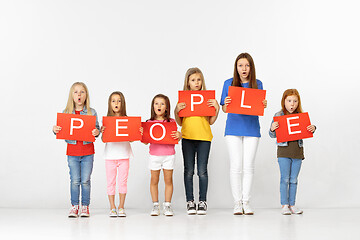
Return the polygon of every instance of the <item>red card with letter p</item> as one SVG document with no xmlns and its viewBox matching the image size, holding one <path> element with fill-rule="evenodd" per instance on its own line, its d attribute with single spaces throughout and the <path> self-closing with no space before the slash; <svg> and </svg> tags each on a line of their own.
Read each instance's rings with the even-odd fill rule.
<svg viewBox="0 0 360 240">
<path fill-rule="evenodd" d="M 278 122 L 279 124 L 279 128 L 275 130 L 277 138 L 277 142 L 284 142 L 297 140 L 306 138 L 310 138 L 313 137 L 313 133 L 307 130 L 307 126 L 311 125 L 309 116 L 307 112 L 305 113 L 293 114 L 274 117 L 274 122 Z"/>
<path fill-rule="evenodd" d="M 186 106 L 186 107 L 179 112 L 179 117 L 200 116 L 215 116 L 216 112 L 214 107 L 209 107 L 206 102 L 210 99 L 215 99 L 215 90 L 203 90 L 201 91 L 179 91 L 178 96 L 179 94 L 179 103 L 185 102 Z"/>
<path fill-rule="evenodd" d="M 264 115 L 264 109 L 263 100 L 265 100 L 266 90 L 247 88 L 237 87 L 233 86 L 229 86 L 228 96 L 232 97 L 231 98 L 231 103 L 227 107 L 226 113 L 232 113 L 249 115 L 262 116 Z"/>
<path fill-rule="evenodd" d="M 143 139 L 140 132 L 141 122 L 141 117 L 119 117 L 109 116 L 107 117 L 103 117 L 103 125 L 105 128 L 102 137 L 103 142 L 112 142 L 133 141 L 137 141 Z"/>
<path fill-rule="evenodd" d="M 168 144 L 177 144 L 178 140 L 173 138 L 171 135 L 173 131 L 177 131 L 177 126 L 175 122 L 142 122 L 143 131 L 142 142 L 147 143 Z"/>
<path fill-rule="evenodd" d="M 62 128 L 59 133 L 56 134 L 56 138 L 59 139 L 73 140 L 82 141 L 94 142 L 95 138 L 92 134 L 92 130 L 96 128 L 96 117 L 91 115 L 70 114 L 62 113 L 57 113 L 57 126 L 63 127 Z"/>
</svg>

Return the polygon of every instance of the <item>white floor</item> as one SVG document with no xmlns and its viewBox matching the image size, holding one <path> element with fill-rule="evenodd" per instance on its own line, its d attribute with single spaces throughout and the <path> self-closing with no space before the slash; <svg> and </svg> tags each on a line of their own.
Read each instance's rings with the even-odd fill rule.
<svg viewBox="0 0 360 240">
<path fill-rule="evenodd" d="M 109 218 L 107 209 L 91 209 L 91 218 L 67 219 L 67 209 L 50 209 L 46 210 L 26 209 L 0 209 L 0 239 L 4 240 L 13 239 L 108 239 L 237 239 L 245 240 L 252 239 L 274 239 L 278 240 L 299 239 L 303 240 L 318 239 L 333 240 L 360 239 L 359 229 L 360 225 L 360 209 L 304 209 L 304 215 L 281 216 L 279 209 L 256 209 L 255 216 L 235 216 L 231 214 L 232 209 L 209 209 L 207 216 L 189 216 L 185 214 L 184 209 L 175 209 L 175 216 L 171 217 L 160 216 L 156 217 L 149 216 L 148 211 L 141 209 L 127 209 L 127 218 Z"/>
</svg>

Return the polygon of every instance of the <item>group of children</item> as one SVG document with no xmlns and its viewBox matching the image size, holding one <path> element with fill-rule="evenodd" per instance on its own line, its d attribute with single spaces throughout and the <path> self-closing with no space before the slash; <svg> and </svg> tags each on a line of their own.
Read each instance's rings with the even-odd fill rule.
<svg viewBox="0 0 360 240">
<path fill-rule="evenodd" d="M 208 107 L 215 107 L 216 115 L 207 117 L 201 116 L 179 117 L 179 112 L 187 106 L 182 102 L 177 103 L 174 113 L 175 119 L 170 118 L 170 102 L 168 97 L 162 94 L 158 94 L 153 99 L 151 105 L 151 117 L 148 122 L 176 122 L 181 128 L 181 132 L 177 131 L 172 132 L 172 137 L 181 142 L 184 162 L 184 181 L 187 205 L 187 213 L 203 215 L 207 213 L 207 200 L 208 178 L 207 168 L 211 143 L 213 137 L 210 126 L 216 121 L 220 107 L 216 99 L 210 99 L 207 103 Z M 255 157 L 260 136 L 260 126 L 258 116 L 228 113 L 226 122 L 225 135 L 230 161 L 230 181 L 232 193 L 234 200 L 234 215 L 250 215 L 254 214 L 249 202 L 254 170 Z M 92 142 L 67 140 L 67 158 L 70 171 L 71 207 L 68 217 L 88 217 L 90 200 L 90 177 L 92 172 L 94 156 L 94 146 Z M 129 160 L 133 153 L 129 142 L 107 142 L 105 146 L 104 157 L 105 161 L 107 184 L 107 190 L 110 206 L 109 217 L 126 217 L 124 206 L 127 190 L 127 183 L 129 167 Z M 282 210 L 282 215 L 301 214 L 301 210 L 295 207 L 295 200 L 297 185 L 297 179 L 304 156 L 302 140 L 278 143 L 278 151 L 277 155 L 281 174 L 280 187 Z M 153 205 L 150 216 L 160 216 L 160 208 L 158 194 L 158 185 L 161 168 L 163 171 L 165 186 L 165 201 L 162 208 L 165 216 L 173 216 L 171 201 L 173 190 L 173 182 L 172 178 L 175 158 L 175 144 L 157 144 L 151 143 L 149 147 L 149 167 L 151 172 L 150 189 Z M 220 105 L 225 113 L 232 99 L 228 94 L 229 85 L 248 88 L 263 89 L 262 82 L 256 79 L 254 61 L 248 53 L 242 53 L 236 58 L 234 66 L 234 76 L 224 82 Z M 107 129 L 103 126 L 99 127 L 96 111 L 90 107 L 88 89 L 84 83 L 76 82 L 71 87 L 67 104 L 64 113 L 96 116 L 96 128 L 92 130 L 92 135 L 97 137 Z M 284 92 L 281 102 L 282 110 L 274 116 L 298 113 L 302 112 L 300 97 L 297 89 L 289 89 Z M 186 72 L 183 90 L 188 91 L 206 90 L 204 78 L 200 68 L 191 68 Z M 124 95 L 120 92 L 114 92 L 109 96 L 107 116 L 126 116 L 126 104 Z M 195 202 L 193 191 L 193 178 L 196 161 L 197 167 L 197 174 L 199 178 L 199 202 Z M 275 130 L 279 127 L 279 122 L 272 122 L 269 132 L 270 137 L 276 138 Z M 115 203 L 116 182 L 118 183 L 119 202 L 118 209 Z M 56 135 L 61 130 L 61 126 L 54 126 L 53 131 Z M 317 128 L 311 124 L 307 129 L 312 133 Z M 79 207 L 80 188 L 81 186 L 81 208 Z M 267 101 L 263 100 L 263 107 L 267 108 Z M 138 129 L 143 135 L 143 128 Z"/>
</svg>

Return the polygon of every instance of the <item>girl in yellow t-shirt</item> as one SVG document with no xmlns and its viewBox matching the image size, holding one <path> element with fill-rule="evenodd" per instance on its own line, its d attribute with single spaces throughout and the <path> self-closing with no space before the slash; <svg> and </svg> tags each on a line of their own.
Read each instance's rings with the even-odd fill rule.
<svg viewBox="0 0 360 240">
<path fill-rule="evenodd" d="M 179 117 L 178 112 L 186 107 L 186 103 L 178 103 L 175 110 L 175 118 L 178 125 L 182 126 L 182 149 L 184 161 L 184 178 L 187 206 L 187 211 L 188 215 L 195 214 L 205 215 L 207 211 L 207 206 L 206 199 L 208 183 L 208 175 L 207 170 L 208 160 L 211 143 L 213 137 L 210 126 L 216 121 L 219 110 L 219 105 L 215 98 L 208 101 L 208 107 L 214 107 L 217 115 L 208 117 L 201 116 L 183 117 Z M 196 68 L 189 68 L 186 73 L 183 90 L 197 91 L 202 90 L 206 90 L 204 78 L 200 69 Z M 199 178 L 199 201 L 198 205 L 194 202 L 193 189 L 193 179 L 195 164 L 195 156 L 197 156 L 196 162 L 197 164 L 197 174 Z"/>
</svg>

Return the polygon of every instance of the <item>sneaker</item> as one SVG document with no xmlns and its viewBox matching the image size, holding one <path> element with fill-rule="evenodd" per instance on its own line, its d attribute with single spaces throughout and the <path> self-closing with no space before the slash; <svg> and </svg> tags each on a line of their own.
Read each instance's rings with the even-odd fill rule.
<svg viewBox="0 0 360 240">
<path fill-rule="evenodd" d="M 207 205 L 206 201 L 200 201 L 198 205 L 197 212 L 198 215 L 206 215 L 207 211 Z"/>
<path fill-rule="evenodd" d="M 243 210 L 241 201 L 236 201 L 238 202 L 235 202 L 233 214 L 236 215 L 243 215 Z"/>
<path fill-rule="evenodd" d="M 246 215 L 253 215 L 254 213 L 250 206 L 248 202 L 243 202 L 242 207 L 243 209 L 243 213 Z"/>
<path fill-rule="evenodd" d="M 303 212 L 303 211 L 294 206 L 290 206 L 289 208 L 292 214 L 302 214 Z"/>
<path fill-rule="evenodd" d="M 196 214 L 196 205 L 194 201 L 192 200 L 193 201 L 188 201 L 187 204 L 187 213 L 188 215 L 192 215 Z"/>
<path fill-rule="evenodd" d="M 289 205 L 284 205 L 281 210 L 282 215 L 291 215 L 291 212 L 289 208 Z"/>
<path fill-rule="evenodd" d="M 160 211 L 159 204 L 158 202 L 154 202 L 153 205 L 152 211 L 151 212 L 151 216 L 158 216 L 160 215 Z"/>
<path fill-rule="evenodd" d="M 115 208 L 113 210 L 112 208 L 109 214 L 109 217 L 117 217 L 117 212 Z"/>
<path fill-rule="evenodd" d="M 121 217 L 126 217 L 126 214 L 124 208 L 119 208 L 118 211 L 118 215 L 116 216 Z"/>
<path fill-rule="evenodd" d="M 169 202 L 164 202 L 163 207 L 164 211 L 164 215 L 167 216 L 173 216 L 173 209 L 172 211 L 171 203 Z"/>
<path fill-rule="evenodd" d="M 80 218 L 81 217 L 89 217 L 90 215 L 89 210 L 89 206 L 81 206 Z"/>
<path fill-rule="evenodd" d="M 72 207 L 70 209 L 68 216 L 70 218 L 76 218 L 78 217 L 79 209 L 79 205 L 72 205 Z"/>
</svg>

